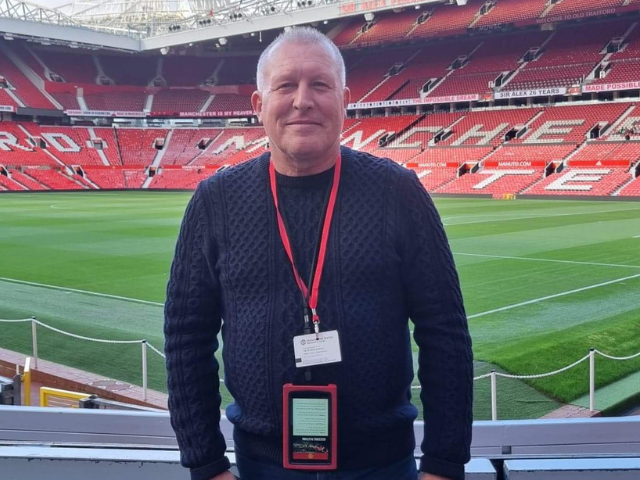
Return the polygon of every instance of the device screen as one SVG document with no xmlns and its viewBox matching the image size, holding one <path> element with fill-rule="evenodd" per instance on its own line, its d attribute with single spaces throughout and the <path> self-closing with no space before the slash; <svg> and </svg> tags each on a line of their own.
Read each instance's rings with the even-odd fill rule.
<svg viewBox="0 0 640 480">
<path fill-rule="evenodd" d="M 329 396 L 323 394 L 314 393 L 313 396 L 300 392 L 290 397 L 290 449 L 290 462 L 295 463 L 324 464 L 329 462 L 331 445 L 330 435 L 331 409 Z"/>
</svg>

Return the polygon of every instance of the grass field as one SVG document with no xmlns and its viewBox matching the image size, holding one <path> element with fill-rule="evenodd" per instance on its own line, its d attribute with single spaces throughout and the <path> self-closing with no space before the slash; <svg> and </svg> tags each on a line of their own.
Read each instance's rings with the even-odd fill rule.
<svg viewBox="0 0 640 480">
<path fill-rule="evenodd" d="M 640 352 L 640 202 L 564 201 L 499 201 L 484 199 L 437 199 L 459 270 L 474 344 L 477 376 L 495 369 L 517 374 L 537 374 L 561 368 L 586 355 L 591 346 L 617 357 Z M 63 193 L 0 195 L 0 319 L 35 317 L 39 320 L 79 335 L 116 340 L 145 339 L 162 349 L 162 305 L 169 266 L 180 221 L 190 193 L 131 192 L 127 193 Z M 104 344 L 73 339 L 39 327 L 37 331 L 40 357 L 130 382 L 141 384 L 140 346 Z M 532 381 L 498 379 L 499 418 L 535 418 L 588 393 L 588 362 L 561 374 Z M 599 388 L 640 370 L 640 358 L 624 362 L 597 358 L 595 385 Z M 0 324 L 0 347 L 30 353 L 31 333 L 29 324 Z M 490 418 L 489 380 L 476 381 L 476 419 Z M 149 353 L 150 387 L 164 390 L 164 365 L 162 357 Z"/>
</svg>

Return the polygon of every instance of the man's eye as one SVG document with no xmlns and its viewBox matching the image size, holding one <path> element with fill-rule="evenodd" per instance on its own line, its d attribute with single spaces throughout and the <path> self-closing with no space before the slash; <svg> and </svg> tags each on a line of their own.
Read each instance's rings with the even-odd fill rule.
<svg viewBox="0 0 640 480">
<path fill-rule="evenodd" d="M 291 88 L 293 87 L 293 83 L 289 82 L 286 82 L 279 85 L 279 89 L 287 88 Z"/>
</svg>

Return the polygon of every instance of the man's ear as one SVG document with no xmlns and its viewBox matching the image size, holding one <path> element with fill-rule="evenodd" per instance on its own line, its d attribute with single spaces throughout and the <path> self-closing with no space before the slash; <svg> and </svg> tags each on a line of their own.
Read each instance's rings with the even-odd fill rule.
<svg viewBox="0 0 640 480">
<path fill-rule="evenodd" d="M 258 121 L 261 122 L 262 102 L 262 96 L 261 92 L 258 91 L 254 91 L 251 97 L 251 102 L 253 109 L 257 116 L 258 117 Z"/>
<path fill-rule="evenodd" d="M 350 102 L 351 96 L 350 88 L 346 87 L 345 88 L 343 92 L 343 100 L 345 116 L 346 118 L 347 112 L 347 108 Z"/>
</svg>

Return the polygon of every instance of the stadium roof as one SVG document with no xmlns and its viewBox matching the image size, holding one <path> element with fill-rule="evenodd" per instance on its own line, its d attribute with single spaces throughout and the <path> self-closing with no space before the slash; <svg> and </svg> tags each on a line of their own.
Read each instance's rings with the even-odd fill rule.
<svg viewBox="0 0 640 480">
<path fill-rule="evenodd" d="M 49 43 L 102 47 L 131 51 L 166 49 L 170 47 L 304 24 L 315 24 L 327 20 L 371 13 L 392 8 L 413 8 L 423 4 L 435 3 L 440 0 L 85 0 L 66 4 L 54 10 L 15 0 L 0 0 L 0 32 L 7 40 L 14 36 L 43 38 Z"/>
</svg>

